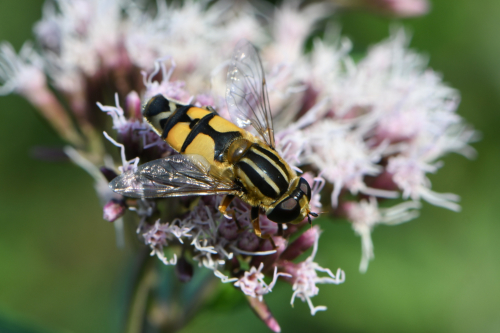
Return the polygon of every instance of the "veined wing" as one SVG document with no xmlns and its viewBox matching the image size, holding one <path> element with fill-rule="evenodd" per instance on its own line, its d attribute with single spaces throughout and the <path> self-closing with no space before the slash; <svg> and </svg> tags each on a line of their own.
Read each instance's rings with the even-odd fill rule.
<svg viewBox="0 0 500 333">
<path fill-rule="evenodd" d="M 176 155 L 152 161 L 139 166 L 136 171 L 128 171 L 122 174 L 110 182 L 110 189 L 125 196 L 137 198 L 148 198 L 171 197 L 197 195 L 237 194 L 240 188 L 229 175 L 223 175 L 221 171 L 211 164 L 203 157 L 199 155 Z"/>
<path fill-rule="evenodd" d="M 243 128 L 251 124 L 269 146 L 275 148 L 273 121 L 271 115 L 265 76 L 261 61 L 257 51 L 253 45 L 246 40 L 240 40 L 236 45 L 227 77 L 226 99 L 230 116 L 233 122 Z"/>
</svg>

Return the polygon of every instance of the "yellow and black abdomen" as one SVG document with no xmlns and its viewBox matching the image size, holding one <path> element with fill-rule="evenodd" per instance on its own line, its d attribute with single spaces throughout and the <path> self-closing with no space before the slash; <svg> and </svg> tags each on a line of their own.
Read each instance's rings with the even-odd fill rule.
<svg viewBox="0 0 500 333">
<path fill-rule="evenodd" d="M 185 154 L 199 154 L 206 158 L 209 163 L 220 162 L 224 162 L 224 155 L 231 143 L 245 135 L 245 131 L 232 123 L 219 116 L 213 111 L 189 105 L 184 105 L 169 101 L 160 94 L 155 96 L 148 102 L 143 111 L 143 115 L 152 126 L 156 133 L 162 137 L 171 147 L 180 153 Z"/>
</svg>

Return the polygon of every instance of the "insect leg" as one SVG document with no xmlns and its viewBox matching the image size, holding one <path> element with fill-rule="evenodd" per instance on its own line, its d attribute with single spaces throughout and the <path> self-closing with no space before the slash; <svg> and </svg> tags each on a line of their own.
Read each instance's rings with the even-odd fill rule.
<svg viewBox="0 0 500 333">
<path fill-rule="evenodd" d="M 268 239 L 271 243 L 274 249 L 278 248 L 277 247 L 271 235 L 269 234 L 262 235 L 262 232 L 260 228 L 259 215 L 259 207 L 252 207 L 251 214 L 251 219 L 254 232 L 258 237 L 264 239 Z"/>
<path fill-rule="evenodd" d="M 227 215 L 228 211 L 228 208 L 230 204 L 235 197 L 234 195 L 225 195 L 225 196 L 222 201 L 218 208 L 218 209 L 222 214 Z"/>
<path fill-rule="evenodd" d="M 235 222 L 239 230 L 240 231 L 244 231 L 243 230 L 240 225 L 236 218 L 236 214 L 234 210 L 232 209 L 228 209 L 229 206 L 232 201 L 235 197 L 234 195 L 226 195 L 223 199 L 218 209 L 222 214 L 228 218 L 231 216 L 233 221 Z"/>
<path fill-rule="evenodd" d="M 278 223 L 278 236 L 283 236 L 283 227 L 282 223 Z"/>
</svg>

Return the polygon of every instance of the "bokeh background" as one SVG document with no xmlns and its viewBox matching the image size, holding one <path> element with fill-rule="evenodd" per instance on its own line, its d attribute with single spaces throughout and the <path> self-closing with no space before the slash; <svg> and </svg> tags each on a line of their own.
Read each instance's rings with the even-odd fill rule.
<svg viewBox="0 0 500 333">
<path fill-rule="evenodd" d="M 266 299 L 284 332 L 500 332 L 500 326 L 500 140 L 500 1 L 434 0 L 429 15 L 415 19 L 397 20 L 365 12 L 343 12 L 332 18 L 342 26 L 343 34 L 353 39 L 355 51 L 363 52 L 369 46 L 387 37 L 392 23 L 401 24 L 413 32 L 411 47 L 429 56 L 430 67 L 443 74 L 444 81 L 461 92 L 462 100 L 458 113 L 482 133 L 483 139 L 473 145 L 480 155 L 473 162 L 455 154 L 445 157 L 445 167 L 431 177 L 434 191 L 461 194 L 462 213 L 457 213 L 425 204 L 418 219 L 396 227 L 379 226 L 373 234 L 376 257 L 365 274 L 359 274 L 360 242 L 347 223 L 335 223 L 324 218 L 319 222 L 324 232 L 316 262 L 333 269 L 340 267 L 347 273 L 347 281 L 340 286 L 320 285 L 321 293 L 312 300 L 317 305 L 328 305 L 328 310 L 311 317 L 307 305 L 297 302 L 290 308 L 291 287 L 280 284 Z M 62 146 L 62 142 L 23 98 L 14 95 L 0 98 L 0 332 L 119 332 L 130 268 L 133 264 L 132 250 L 116 248 L 114 227 L 102 219 L 102 213 L 89 176 L 83 170 L 69 163 L 46 162 L 32 158 L 33 146 Z M 252 332 L 268 330 L 242 301 L 236 306 L 211 306 L 204 309 L 182 332 Z M 9 40 L 18 51 L 24 41 L 32 38 L 32 24 L 41 17 L 42 1 L 28 0 L 4 1 L 0 2 L 0 40 Z"/>
</svg>

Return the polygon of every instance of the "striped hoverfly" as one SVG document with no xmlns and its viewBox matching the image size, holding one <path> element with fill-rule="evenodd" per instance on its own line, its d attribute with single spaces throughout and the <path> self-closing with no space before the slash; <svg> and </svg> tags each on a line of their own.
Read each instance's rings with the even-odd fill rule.
<svg viewBox="0 0 500 333">
<path fill-rule="evenodd" d="M 251 206 L 251 219 L 255 234 L 259 237 L 272 240 L 271 235 L 262 235 L 259 222 L 259 213 L 264 212 L 269 220 L 277 223 L 281 234 L 283 223 L 299 223 L 307 217 L 311 224 L 310 216 L 318 216 L 310 209 L 311 189 L 306 179 L 297 176 L 295 172 L 276 151 L 272 119 L 263 67 L 257 51 L 253 45 L 244 39 L 236 45 L 227 77 L 226 99 L 232 122 L 220 117 L 212 107 L 201 108 L 166 99 L 163 95 L 159 94 L 151 98 L 143 109 L 143 116 L 155 132 L 180 154 L 158 159 L 141 165 L 135 170 L 128 171 L 111 181 L 110 186 L 114 191 L 128 197 L 141 198 L 157 198 L 182 196 L 225 195 L 218 209 L 226 216 L 230 215 L 229 206 L 234 197 L 238 197 Z M 260 137 L 255 136 L 243 128 L 251 124 Z"/>
</svg>

